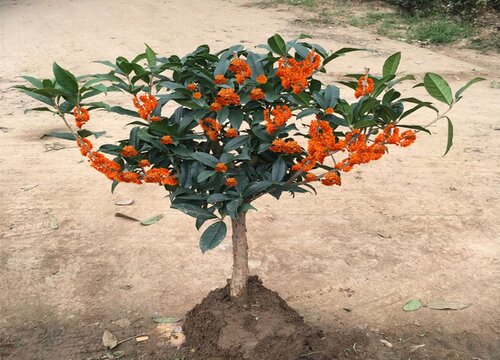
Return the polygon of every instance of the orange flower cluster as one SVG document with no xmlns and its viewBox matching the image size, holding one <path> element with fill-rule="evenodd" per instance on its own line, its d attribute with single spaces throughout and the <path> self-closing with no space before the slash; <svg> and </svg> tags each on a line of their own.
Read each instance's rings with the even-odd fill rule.
<svg viewBox="0 0 500 360">
<path fill-rule="evenodd" d="M 189 84 L 185 87 L 189 90 L 193 91 L 197 89 L 197 85 L 193 83 L 191 83 Z"/>
<path fill-rule="evenodd" d="M 200 92 L 196 92 L 193 94 L 193 98 L 196 99 L 200 99 L 202 95 Z"/>
<path fill-rule="evenodd" d="M 205 132 L 209 139 L 216 141 L 218 140 L 218 136 L 222 128 L 222 125 L 218 123 L 215 119 L 207 117 L 207 118 L 203 119 L 199 121 L 199 124 Z"/>
<path fill-rule="evenodd" d="M 375 143 L 385 143 L 398 145 L 404 147 L 406 147 L 410 145 L 414 142 L 416 138 L 416 134 L 413 130 L 409 130 L 404 132 L 400 134 L 398 129 L 392 123 L 384 128 L 383 132 L 380 133 L 375 139 Z"/>
<path fill-rule="evenodd" d="M 158 184 L 174 186 L 178 184 L 177 180 L 171 173 L 169 169 L 163 168 L 154 168 L 146 171 L 144 178 L 145 183 L 158 183 Z"/>
<path fill-rule="evenodd" d="M 306 173 L 304 177 L 304 180 L 307 182 L 312 182 L 317 180 L 317 176 L 315 174 L 311 173 Z"/>
<path fill-rule="evenodd" d="M 371 161 L 380 159 L 385 153 L 385 146 L 380 142 L 375 142 L 371 145 L 367 145 L 366 140 L 367 140 L 365 135 L 360 133 L 359 128 L 346 135 L 345 141 L 347 142 L 347 150 L 349 151 L 349 155 L 347 158 L 336 164 L 336 169 L 346 172 L 350 171 L 354 165 L 367 163 Z"/>
<path fill-rule="evenodd" d="M 122 172 L 118 181 L 128 183 L 142 184 L 140 175 L 138 173 L 134 172 Z"/>
<path fill-rule="evenodd" d="M 262 74 L 260 75 L 256 78 L 256 80 L 259 84 L 263 84 L 267 83 L 268 78 L 267 77 L 266 75 Z"/>
<path fill-rule="evenodd" d="M 144 159 L 139 162 L 139 166 L 144 168 L 145 167 L 150 167 L 151 165 L 152 164 L 148 161 L 150 160 Z"/>
<path fill-rule="evenodd" d="M 215 84 L 221 85 L 222 84 L 226 84 L 227 82 L 227 80 L 224 75 L 215 75 L 215 81 L 214 79 Z"/>
<path fill-rule="evenodd" d="M 75 122 L 77 127 L 80 128 L 87 122 L 89 121 L 90 117 L 89 113 L 88 112 L 85 108 L 81 107 L 74 107 L 73 112 L 73 114 L 75 118 Z"/>
<path fill-rule="evenodd" d="M 366 81 L 366 86 L 364 82 L 365 80 L 365 76 L 361 76 L 358 80 L 358 86 L 355 92 L 355 97 L 358 98 L 364 96 L 373 92 L 374 88 L 374 83 L 373 79 L 368 77 Z"/>
<path fill-rule="evenodd" d="M 312 50 L 303 61 L 298 61 L 292 58 L 281 58 L 278 62 L 278 70 L 276 74 L 281 80 L 282 86 L 287 90 L 291 88 L 296 95 L 301 92 L 309 85 L 307 80 L 319 66 L 321 62 L 321 57 Z"/>
<path fill-rule="evenodd" d="M 284 124 L 291 118 L 292 114 L 291 110 L 285 105 L 281 106 L 277 106 L 272 110 L 266 109 L 264 112 L 264 118 L 266 121 L 266 129 L 269 134 L 273 134 L 278 128 Z M 270 118 L 272 114 L 273 118 Z"/>
<path fill-rule="evenodd" d="M 236 187 L 238 184 L 238 182 L 236 178 L 228 178 L 225 183 L 227 187 Z"/>
<path fill-rule="evenodd" d="M 120 181 L 122 172 L 121 166 L 117 163 L 113 161 L 106 158 L 102 153 L 96 152 L 91 152 L 88 157 L 90 161 L 92 167 L 105 175 L 108 179 L 116 181 Z"/>
<path fill-rule="evenodd" d="M 221 110 L 222 108 L 222 107 L 219 103 L 215 102 L 210 105 L 210 111 L 214 111 L 216 112 Z"/>
<path fill-rule="evenodd" d="M 239 95 L 235 93 L 234 89 L 230 88 L 225 88 L 220 90 L 217 94 L 216 100 L 214 101 L 222 106 L 235 105 L 239 105 L 240 103 L 240 99 Z"/>
<path fill-rule="evenodd" d="M 89 140 L 85 138 L 77 138 L 77 144 L 80 149 L 80 151 L 83 156 L 87 156 L 89 154 L 93 147 L 92 143 Z"/>
<path fill-rule="evenodd" d="M 161 138 L 160 142 L 165 145 L 168 145 L 173 144 L 173 140 L 170 135 L 165 135 Z"/>
<path fill-rule="evenodd" d="M 217 163 L 216 167 L 215 165 L 215 170 L 216 172 L 220 172 L 223 173 L 227 171 L 227 169 L 228 169 L 226 164 L 222 163 Z"/>
<path fill-rule="evenodd" d="M 303 151 L 301 147 L 296 141 L 292 140 L 291 140 L 287 142 L 285 140 L 281 139 L 277 139 L 272 142 L 272 144 L 269 149 L 274 152 L 278 153 L 295 154 L 299 154 Z"/>
<path fill-rule="evenodd" d="M 334 109 L 331 107 L 327 107 L 329 108 L 325 109 L 325 114 L 332 114 L 334 113 Z"/>
<path fill-rule="evenodd" d="M 265 99 L 265 95 L 261 88 L 254 88 L 250 93 L 250 98 L 255 101 L 261 100 Z"/>
<path fill-rule="evenodd" d="M 338 173 L 336 172 L 328 172 L 321 180 L 322 184 L 326 186 L 339 185 L 340 187 L 341 183 L 341 179 Z"/>
<path fill-rule="evenodd" d="M 239 136 L 239 134 L 237 130 L 233 128 L 229 128 L 226 132 L 226 137 L 230 138 L 234 138 Z"/>
<path fill-rule="evenodd" d="M 336 142 L 336 140 L 333 129 L 327 121 L 321 120 L 313 120 L 310 125 L 309 132 L 308 151 L 309 155 L 314 161 L 322 164 L 325 158 L 331 151 L 342 150 L 345 146 L 345 141 L 340 141 Z"/>
<path fill-rule="evenodd" d="M 231 61 L 231 63 L 229 67 L 229 71 L 233 72 L 235 74 L 237 82 L 241 85 L 245 80 L 251 76 L 252 72 L 250 67 L 246 61 L 242 59 L 236 58 Z"/>
<path fill-rule="evenodd" d="M 138 152 L 137 151 L 134 147 L 135 146 L 128 145 L 123 148 L 121 154 L 125 157 L 133 157 L 137 156 Z"/>
<path fill-rule="evenodd" d="M 141 118 L 145 120 L 155 121 L 159 121 L 161 119 L 158 116 L 150 117 L 151 114 L 157 106 L 158 104 L 156 97 L 150 94 L 142 94 L 139 98 L 135 97 L 133 99 L 134 106 L 136 107 Z"/>
</svg>

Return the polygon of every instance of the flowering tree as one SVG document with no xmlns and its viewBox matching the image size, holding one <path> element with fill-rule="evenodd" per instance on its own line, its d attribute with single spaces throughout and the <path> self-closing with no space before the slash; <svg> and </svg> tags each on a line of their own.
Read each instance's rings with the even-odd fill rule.
<svg viewBox="0 0 500 360">
<path fill-rule="evenodd" d="M 448 106 L 442 114 L 432 103 L 411 97 L 402 97 L 395 87 L 399 82 L 416 79 L 411 75 L 395 76 L 402 55 L 396 52 L 386 60 L 381 73 L 371 74 L 368 68 L 359 74 L 351 74 L 338 83 L 349 88 L 348 95 L 354 94 L 356 101 L 349 102 L 341 97 L 339 87 L 324 84 L 314 76 L 319 72 L 325 72 L 325 66 L 335 58 L 358 49 L 346 48 L 330 53 L 318 45 L 305 42 L 305 36 L 286 42 L 277 34 L 260 47 L 264 53 L 254 52 L 237 45 L 213 54 L 205 44 L 183 57 L 160 57 L 149 47 L 131 61 L 119 56 L 115 62 L 99 61 L 112 69 L 107 73 L 77 77 L 54 63 L 53 68 L 55 79 L 38 79 L 26 76 L 30 86 L 18 85 L 18 89 L 46 105 L 29 110 L 51 112 L 61 118 L 69 131 L 52 136 L 75 140 L 89 164 L 113 182 L 112 189 L 119 183 L 160 184 L 168 191 L 172 207 L 196 218 L 197 230 L 210 223 L 201 235 L 200 247 L 203 252 L 215 248 L 226 236 L 226 218 L 231 220 L 234 261 L 230 288 L 232 297 L 242 296 L 248 277 L 248 249 L 246 231 L 246 215 L 255 199 L 267 194 L 279 199 L 284 191 L 293 194 L 314 191 L 315 186 L 341 185 L 342 175 L 356 166 L 380 159 L 390 146 L 407 147 L 415 141 L 418 132 L 429 132 L 427 128 L 441 118 L 448 121 L 447 153 L 452 146 L 453 126 L 447 114 L 467 87 L 482 79 L 474 78 L 454 95 L 446 81 L 437 74 L 427 73 L 421 84 L 433 98 Z M 103 109 L 133 118 L 129 138 L 95 148 L 89 139 L 103 134 L 84 129 L 92 110 Z M 127 93 L 134 110 L 112 105 L 94 99 L 112 91 Z M 436 112 L 435 118 L 424 126 L 406 123 L 407 116 L 422 108 L 430 108 Z M 175 111 L 168 114 L 162 109 L 170 102 L 178 103 Z"/>
</svg>

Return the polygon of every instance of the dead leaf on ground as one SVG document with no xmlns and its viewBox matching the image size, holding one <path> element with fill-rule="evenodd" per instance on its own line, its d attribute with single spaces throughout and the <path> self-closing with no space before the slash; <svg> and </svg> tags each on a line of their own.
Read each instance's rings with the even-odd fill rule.
<svg viewBox="0 0 500 360">
<path fill-rule="evenodd" d="M 167 342 L 170 346 L 178 348 L 184 344 L 185 340 L 185 336 L 182 331 L 182 323 L 159 323 L 157 326 L 158 331 L 160 332 L 161 336 L 166 338 Z"/>
<path fill-rule="evenodd" d="M 102 341 L 105 347 L 112 349 L 118 344 L 118 341 L 114 334 L 112 334 L 109 330 L 105 330 L 102 337 Z"/>
<path fill-rule="evenodd" d="M 393 344 L 390 342 L 384 339 L 381 339 L 380 342 L 384 345 L 392 349 L 393 348 Z"/>
<path fill-rule="evenodd" d="M 132 205 L 134 203 L 134 199 L 130 198 L 131 199 L 122 199 L 115 202 L 115 204 L 121 206 L 125 206 Z"/>
<path fill-rule="evenodd" d="M 127 318 L 124 318 L 117 320 L 112 323 L 115 324 L 121 328 L 125 328 L 130 326 L 131 324 L 130 320 L 126 319 Z"/>
<path fill-rule="evenodd" d="M 19 188 L 25 191 L 28 191 L 35 188 L 39 186 L 38 184 L 35 185 L 23 187 Z"/>
<path fill-rule="evenodd" d="M 128 215 L 121 213 L 117 212 L 116 214 L 115 212 L 115 217 L 118 217 L 125 218 L 125 219 L 134 221 L 139 222 L 140 220 Z"/>
<path fill-rule="evenodd" d="M 136 341 L 137 343 L 142 342 L 149 340 L 149 336 L 140 336 L 136 338 Z"/>
<path fill-rule="evenodd" d="M 153 321 L 157 323 L 176 323 L 180 321 L 180 319 L 172 317 L 170 317 L 156 316 L 152 318 Z"/>
<path fill-rule="evenodd" d="M 416 345 L 411 347 L 410 355 L 411 354 L 412 354 L 420 348 L 425 346 L 425 344 L 420 344 L 422 345 Z"/>
<path fill-rule="evenodd" d="M 63 144 L 58 142 L 56 142 L 52 143 L 44 144 L 44 152 L 55 151 L 61 150 L 66 148 L 66 145 Z"/>
<path fill-rule="evenodd" d="M 465 303 L 457 301 L 431 301 L 426 304 L 426 307 L 436 310 L 459 310 L 464 309 L 470 306 L 472 304 L 468 303 Z"/>
<path fill-rule="evenodd" d="M 55 215 L 51 214 L 49 223 L 49 227 L 52 229 L 57 229 L 59 228 L 59 224 L 57 218 L 56 219 Z"/>
<path fill-rule="evenodd" d="M 157 222 L 162 219 L 164 215 L 163 214 L 159 214 L 141 221 L 141 225 L 148 226 Z"/>
<path fill-rule="evenodd" d="M 376 233 L 378 234 L 378 235 L 383 238 L 389 238 L 393 237 L 389 234 L 381 231 Z"/>
</svg>

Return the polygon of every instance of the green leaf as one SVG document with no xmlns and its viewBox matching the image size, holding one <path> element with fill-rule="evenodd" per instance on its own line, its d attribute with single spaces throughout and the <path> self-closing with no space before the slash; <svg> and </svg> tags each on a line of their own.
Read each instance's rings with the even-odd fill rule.
<svg viewBox="0 0 500 360">
<path fill-rule="evenodd" d="M 456 92 L 455 97 L 455 98 L 457 102 L 460 98 L 460 95 L 468 88 L 474 84 L 481 81 L 483 81 L 486 79 L 479 77 L 477 77 L 471 80 L 465 85 Z"/>
<path fill-rule="evenodd" d="M 315 114 L 319 112 L 319 110 L 313 108 L 309 108 L 309 109 L 302 110 L 301 112 L 297 114 L 296 118 L 298 119 L 311 115 Z"/>
<path fill-rule="evenodd" d="M 204 182 L 206 180 L 215 174 L 216 174 L 216 172 L 212 170 L 205 170 L 201 172 L 200 173 L 197 178 L 197 181 L 200 183 Z"/>
<path fill-rule="evenodd" d="M 446 150 L 443 156 L 444 156 L 448 153 L 451 148 L 453 144 L 453 136 L 454 134 L 453 125 L 449 117 L 445 117 L 447 118 L 448 128 L 448 133 Z"/>
<path fill-rule="evenodd" d="M 361 51 L 365 49 L 353 48 L 341 48 L 332 54 L 328 56 L 323 60 L 323 65 L 321 66 L 324 66 L 333 60 L 347 53 L 355 51 Z"/>
<path fill-rule="evenodd" d="M 224 146 L 224 151 L 228 152 L 239 148 L 247 143 L 248 143 L 249 136 L 247 135 L 243 135 L 232 139 Z"/>
<path fill-rule="evenodd" d="M 155 316 L 151 319 L 156 323 L 176 323 L 180 321 L 180 319 L 171 317 Z"/>
<path fill-rule="evenodd" d="M 24 114 L 26 114 L 33 111 L 40 112 L 50 112 L 54 113 L 56 112 L 46 107 L 37 107 L 35 108 L 25 109 L 24 112 Z"/>
<path fill-rule="evenodd" d="M 286 56 L 287 55 L 286 44 L 282 37 L 280 35 L 276 34 L 275 34 L 267 40 L 267 42 L 269 46 L 273 51 L 274 52 L 280 55 Z"/>
<path fill-rule="evenodd" d="M 265 180 L 254 183 L 245 190 L 244 195 L 247 198 L 257 194 L 260 193 L 268 188 L 273 184 L 272 182 L 267 180 Z"/>
<path fill-rule="evenodd" d="M 58 133 L 53 132 L 42 135 L 42 138 L 46 136 L 48 137 L 52 137 L 67 140 L 76 140 L 74 135 L 71 133 Z"/>
<path fill-rule="evenodd" d="M 191 154 L 192 158 L 208 166 L 215 167 L 219 161 L 212 155 L 207 153 L 201 152 L 195 152 Z"/>
<path fill-rule="evenodd" d="M 442 77 L 437 74 L 433 73 L 427 73 L 424 78 L 424 86 L 428 93 L 437 100 L 447 104 L 451 105 L 453 101 L 452 92 L 450 87 L 448 83 Z"/>
<path fill-rule="evenodd" d="M 286 174 L 287 168 L 286 164 L 282 157 L 279 157 L 274 163 L 272 167 L 271 177 L 272 181 L 276 182 L 280 182 Z"/>
<path fill-rule="evenodd" d="M 390 75 L 395 75 L 399 65 L 401 58 L 401 52 L 398 52 L 388 57 L 383 66 L 383 77 L 392 76 Z"/>
<path fill-rule="evenodd" d="M 43 85 L 42 81 L 36 78 L 29 76 L 21 76 L 21 78 L 22 78 L 29 82 L 34 86 L 39 89 L 43 87 Z"/>
<path fill-rule="evenodd" d="M 412 299 L 403 305 L 403 310 L 408 312 L 418 310 L 422 305 L 421 301 L 418 299 Z"/>
<path fill-rule="evenodd" d="M 216 216 L 207 210 L 198 206 L 190 204 L 185 203 L 181 203 L 179 204 L 172 204 L 171 207 L 172 208 L 176 209 L 183 212 L 188 215 L 199 219 L 211 219 L 216 218 Z"/>
<path fill-rule="evenodd" d="M 149 66 L 155 66 L 156 64 L 156 54 L 146 43 L 146 58 Z"/>
<path fill-rule="evenodd" d="M 141 225 L 143 225 L 147 226 L 155 223 L 162 219 L 164 216 L 163 214 L 159 214 L 159 215 L 154 216 L 141 221 Z"/>
<path fill-rule="evenodd" d="M 201 236 L 199 245 L 202 252 L 203 253 L 216 247 L 223 241 L 227 233 L 227 229 L 226 225 L 223 221 L 219 221 L 209 226 L 206 230 L 205 230 Z"/>
<path fill-rule="evenodd" d="M 77 80 L 73 74 L 66 70 L 62 68 L 56 63 L 54 61 L 53 66 L 53 71 L 55 78 L 57 82 L 63 89 L 67 91 L 72 95 L 76 97 L 78 90 L 78 84 Z"/>
<path fill-rule="evenodd" d="M 207 200 L 208 203 L 215 203 L 225 201 L 232 200 L 232 198 L 224 194 L 220 193 L 215 193 L 211 195 L 210 195 Z"/>
</svg>

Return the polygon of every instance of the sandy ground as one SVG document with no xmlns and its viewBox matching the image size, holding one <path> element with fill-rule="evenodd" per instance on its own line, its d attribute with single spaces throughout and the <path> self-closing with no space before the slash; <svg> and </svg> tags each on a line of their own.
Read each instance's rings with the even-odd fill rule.
<svg viewBox="0 0 500 360">
<path fill-rule="evenodd" d="M 500 90 L 489 87 L 492 80 L 498 80 L 499 58 L 462 53 L 462 59 L 374 36 L 352 27 L 304 27 L 293 20 L 299 16 L 297 9 L 252 7 L 246 1 L 196 0 L 192 1 L 58 0 L 0 0 L 0 168 L 0 359 L 69 359 L 96 358 L 104 354 L 100 339 L 103 329 L 112 329 L 119 337 L 149 330 L 154 313 L 181 317 L 212 289 L 224 285 L 231 268 L 231 250 L 229 242 L 204 255 L 197 249 L 198 235 L 191 218 L 171 209 L 160 187 L 119 186 L 113 196 L 108 181 L 86 165 L 72 144 L 40 136 L 61 126 L 57 119 L 45 114 L 23 114 L 23 109 L 35 103 L 8 88 L 27 74 L 49 76 L 53 60 L 79 74 L 106 69 L 90 61 L 133 55 L 142 51 L 145 42 L 161 54 L 183 54 L 206 42 L 216 50 L 240 41 L 249 47 L 263 42 L 276 31 L 289 39 L 305 31 L 330 51 L 345 46 L 364 46 L 372 51 L 349 55 L 329 65 L 328 80 L 335 81 L 340 75 L 369 67 L 377 74 L 386 56 L 401 49 L 403 56 L 401 71 L 422 76 L 427 70 L 444 74 L 455 88 L 476 75 L 489 79 L 473 87 L 453 112 L 456 136 L 454 149 L 444 159 L 446 124 L 435 124 L 432 136 L 421 135 L 412 148 L 396 150 L 376 164 L 365 166 L 344 176 L 342 188 L 320 188 L 317 196 L 285 197 L 279 204 L 269 196 L 256 202 L 260 211 L 249 216 L 252 273 L 260 275 L 267 286 L 277 291 L 312 324 L 333 331 L 364 333 L 371 344 L 374 359 L 390 358 L 377 352 L 389 351 L 399 359 L 500 359 L 500 228 L 499 224 L 500 156 Z M 425 308 L 408 314 L 400 308 L 410 298 L 456 300 L 473 304 L 461 311 L 435 311 Z M 90 130 L 108 129 L 114 140 L 126 132 L 125 119 L 102 113 L 90 122 Z M 164 212 L 164 220 L 147 228 L 113 216 L 117 210 L 141 218 Z M 115 206 L 116 199 L 135 198 L 135 204 L 126 208 Z M 385 348 L 378 340 L 385 338 L 395 344 L 396 351 Z M 50 215 L 57 217 L 60 227 L 54 230 L 49 227 Z M 345 356 L 355 356 L 356 344 L 348 344 Z M 126 318 L 132 324 L 121 329 L 114 321 Z M 142 358 L 138 347 L 129 358 Z"/>
</svg>

